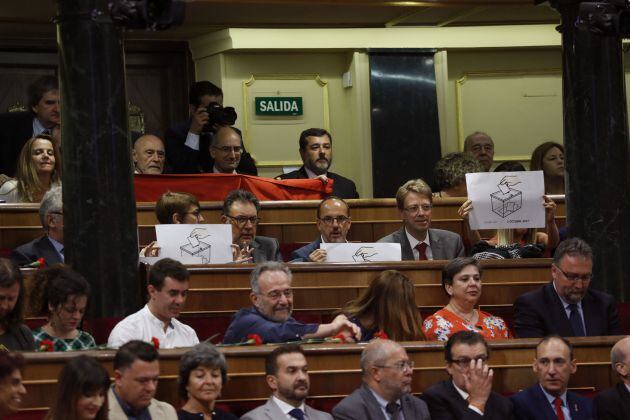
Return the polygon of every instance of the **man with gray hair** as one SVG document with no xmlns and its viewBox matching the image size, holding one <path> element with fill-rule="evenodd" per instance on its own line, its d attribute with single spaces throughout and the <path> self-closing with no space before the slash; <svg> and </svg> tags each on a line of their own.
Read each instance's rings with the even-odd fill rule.
<svg viewBox="0 0 630 420">
<path fill-rule="evenodd" d="M 11 253 L 10 259 L 19 266 L 29 265 L 40 258 L 44 258 L 45 266 L 50 266 L 55 264 L 64 262 L 64 243 L 63 229 L 64 225 L 63 216 L 62 187 L 58 186 L 50 189 L 43 197 L 40 205 L 39 214 L 40 219 L 45 235 L 18 247 Z"/>
<path fill-rule="evenodd" d="M 414 362 L 410 360 L 404 348 L 399 344 L 390 340 L 377 339 L 369 343 L 364 349 L 361 355 L 361 365 L 363 384 L 350 395 L 342 400 L 332 411 L 333 418 L 337 420 L 350 420 L 359 419 L 370 420 L 393 419 L 422 420 L 431 418 L 426 403 L 410 394 L 411 390 Z"/>
<path fill-rule="evenodd" d="M 625 420 L 630 419 L 630 337 L 625 337 L 617 342 L 613 347 L 611 351 L 611 362 L 613 370 L 618 374 L 621 380 L 615 387 L 601 392 L 594 398 L 594 418 L 598 419 L 615 420 Z"/>
<path fill-rule="evenodd" d="M 251 290 L 250 297 L 253 306 L 249 308 L 243 308 L 236 313 L 226 332 L 223 343 L 232 344 L 246 341 L 249 335 L 257 335 L 265 343 L 279 343 L 312 338 L 323 338 L 342 334 L 345 341 L 353 342 L 361 339 L 361 333 L 357 325 L 349 321 L 345 315 L 339 315 L 329 324 L 304 323 L 300 322 L 291 317 L 293 306 L 293 291 L 291 287 L 292 275 L 289 269 L 285 264 L 274 261 L 267 261 L 256 266 L 250 277 Z"/>
<path fill-rule="evenodd" d="M 464 143 L 464 152 L 471 154 L 474 158 L 480 162 L 486 172 L 490 171 L 493 163 L 494 151 L 494 143 L 492 139 L 487 133 L 476 131 L 467 136 Z"/>
</svg>

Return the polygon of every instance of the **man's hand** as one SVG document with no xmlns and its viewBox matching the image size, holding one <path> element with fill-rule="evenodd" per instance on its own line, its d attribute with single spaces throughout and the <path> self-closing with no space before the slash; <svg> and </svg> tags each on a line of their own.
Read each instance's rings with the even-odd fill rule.
<svg viewBox="0 0 630 420">
<path fill-rule="evenodd" d="M 160 253 L 160 249 L 161 249 L 157 242 L 158 241 L 153 241 L 144 249 L 144 253 L 145 257 L 158 257 Z"/>
<path fill-rule="evenodd" d="M 206 107 L 200 105 L 192 116 L 191 125 L 189 131 L 190 132 L 198 135 L 202 133 L 203 127 L 207 124 L 209 119 L 208 114 L 206 111 Z"/>
<path fill-rule="evenodd" d="M 328 182 L 328 179 L 326 175 L 319 175 L 315 178 L 321 180 L 321 181 L 325 186 Z"/>
<path fill-rule="evenodd" d="M 469 404 L 484 412 L 486 403 L 492 391 L 492 386 L 493 370 L 489 368 L 487 364 L 480 359 L 470 361 L 469 374 L 465 376 L 465 388 L 469 395 Z"/>
<path fill-rule="evenodd" d="M 235 244 L 231 244 L 231 246 L 233 257 L 233 263 L 253 263 L 253 248 L 246 246 L 243 248 L 239 247 L 239 245 Z"/>
<path fill-rule="evenodd" d="M 314 262 L 325 262 L 326 260 L 327 255 L 326 250 L 322 249 L 317 249 L 310 254 L 309 255 L 309 261 Z"/>
<path fill-rule="evenodd" d="M 331 325 L 333 329 L 332 335 L 342 334 L 344 337 L 346 342 L 358 342 L 361 338 L 361 332 L 359 327 L 355 324 L 349 321 L 345 315 L 340 314 L 332 321 Z"/>
<path fill-rule="evenodd" d="M 472 201 L 469 199 L 462 204 L 458 210 L 458 214 L 463 218 L 461 219 L 468 220 L 470 212 L 473 210 Z"/>
</svg>

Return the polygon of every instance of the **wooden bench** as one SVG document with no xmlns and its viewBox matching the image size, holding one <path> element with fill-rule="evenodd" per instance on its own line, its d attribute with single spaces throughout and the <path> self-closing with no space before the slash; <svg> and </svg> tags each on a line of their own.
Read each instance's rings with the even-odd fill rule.
<svg viewBox="0 0 630 420">
<path fill-rule="evenodd" d="M 361 384 L 359 360 L 363 345 L 328 344 L 304 345 L 307 356 L 311 383 L 310 398 L 314 406 L 325 406 L 327 401 L 336 400 L 350 393 Z M 222 347 L 221 350 L 227 358 L 230 381 L 224 386 L 220 402 L 228 404 L 233 412 L 238 414 L 256 404 L 262 404 L 270 392 L 264 380 L 264 357 L 274 346 L 257 346 L 253 347 Z M 493 387 L 495 391 L 506 394 L 513 393 L 532 385 L 535 381 L 531 366 L 537 339 L 518 339 L 491 342 L 490 366 L 494 369 Z M 580 390 L 597 391 L 610 387 L 615 381 L 610 366 L 610 348 L 620 337 L 585 337 L 569 339 L 573 343 L 579 371 L 571 378 L 570 388 Z M 27 363 L 24 373 L 24 379 L 28 394 L 23 402 L 23 408 L 28 409 L 49 407 L 55 396 L 57 375 L 67 360 L 79 353 L 24 353 Z M 415 363 L 412 392 L 418 394 L 434 383 L 447 377 L 444 366 L 443 344 L 438 342 L 409 342 L 403 344 L 411 358 Z M 160 350 L 161 372 L 157 398 L 178 406 L 177 378 L 180 358 L 186 349 Z M 113 350 L 82 352 L 94 356 L 112 373 Z"/>
</svg>

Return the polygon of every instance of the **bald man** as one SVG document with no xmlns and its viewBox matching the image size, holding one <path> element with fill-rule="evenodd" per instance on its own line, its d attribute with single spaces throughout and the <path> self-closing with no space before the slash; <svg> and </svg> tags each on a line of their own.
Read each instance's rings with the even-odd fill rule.
<svg viewBox="0 0 630 420">
<path fill-rule="evenodd" d="M 163 174 L 165 163 L 165 149 L 163 141 L 158 136 L 147 134 L 138 138 L 134 144 L 132 155 L 135 168 L 135 174 Z"/>
<path fill-rule="evenodd" d="M 607 390 L 601 392 L 595 397 L 594 404 L 595 419 L 623 420 L 630 419 L 630 337 L 625 337 L 617 342 L 613 347 L 611 353 L 611 362 L 613 370 L 618 374 L 621 380 L 616 386 Z"/>
<path fill-rule="evenodd" d="M 411 388 L 414 363 L 409 358 L 404 348 L 394 341 L 377 339 L 370 342 L 364 349 L 361 356 L 362 386 L 340 402 L 332 411 L 333 419 L 344 420 L 365 419 L 363 420 L 399 419 L 403 418 L 407 420 L 427 420 L 431 418 L 426 403 L 410 394 Z"/>
<path fill-rule="evenodd" d="M 232 126 L 220 126 L 212 137 L 209 151 L 212 158 L 214 160 L 213 173 L 236 174 L 244 149 L 243 150 L 241 135 Z"/>
</svg>

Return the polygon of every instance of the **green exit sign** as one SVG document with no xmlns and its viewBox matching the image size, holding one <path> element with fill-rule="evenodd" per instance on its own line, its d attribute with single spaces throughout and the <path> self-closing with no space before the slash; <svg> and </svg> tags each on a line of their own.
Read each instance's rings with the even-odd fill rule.
<svg viewBox="0 0 630 420">
<path fill-rule="evenodd" d="M 256 115 L 267 116 L 298 116 L 303 115 L 303 108 L 302 97 L 255 97 L 255 103 Z"/>
</svg>

